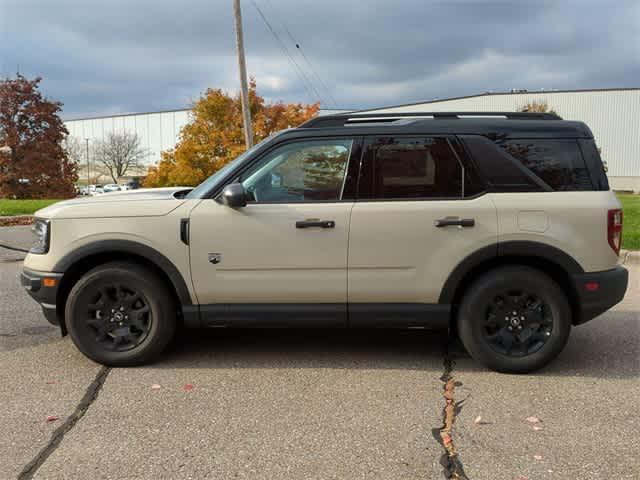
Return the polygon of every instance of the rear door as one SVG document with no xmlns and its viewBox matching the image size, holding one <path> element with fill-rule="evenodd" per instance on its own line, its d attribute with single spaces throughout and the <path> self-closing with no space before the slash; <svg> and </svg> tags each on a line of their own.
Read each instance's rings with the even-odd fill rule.
<svg viewBox="0 0 640 480">
<path fill-rule="evenodd" d="M 483 194 L 483 188 L 456 137 L 426 136 L 398 136 L 366 138 L 358 188 L 358 198 L 351 215 L 348 267 L 349 320 L 353 324 L 366 323 L 389 324 L 393 326 L 421 325 L 423 319 L 427 324 L 430 307 L 437 303 L 446 278 L 466 256 L 485 246 L 497 244 L 497 225 L 496 210 L 489 196 Z"/>
</svg>

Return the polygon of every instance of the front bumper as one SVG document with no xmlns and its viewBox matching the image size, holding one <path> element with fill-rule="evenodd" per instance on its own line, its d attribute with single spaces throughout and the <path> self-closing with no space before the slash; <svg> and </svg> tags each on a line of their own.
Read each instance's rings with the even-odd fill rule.
<svg viewBox="0 0 640 480">
<path fill-rule="evenodd" d="M 605 271 L 572 275 L 579 307 L 574 318 L 574 324 L 581 324 L 590 320 L 603 313 L 621 301 L 625 294 L 628 283 L 628 272 L 623 266 L 617 266 L 616 268 Z"/>
<path fill-rule="evenodd" d="M 32 270 L 24 267 L 21 276 L 21 282 L 28 294 L 41 305 L 44 315 L 48 322 L 54 325 L 60 325 L 60 319 L 57 313 L 56 301 L 60 280 L 63 274 L 59 273 L 43 272 Z M 53 279 L 46 283 L 55 283 L 51 286 L 45 286 L 44 279 Z"/>
</svg>

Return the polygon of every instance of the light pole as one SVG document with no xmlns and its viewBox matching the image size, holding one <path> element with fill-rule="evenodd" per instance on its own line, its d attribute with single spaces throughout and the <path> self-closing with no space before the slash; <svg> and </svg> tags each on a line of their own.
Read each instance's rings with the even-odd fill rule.
<svg viewBox="0 0 640 480">
<path fill-rule="evenodd" d="M 240 0 L 234 0 L 234 12 L 236 32 L 236 41 L 237 45 L 239 69 L 241 88 L 241 102 L 243 118 L 245 142 L 248 150 L 253 144 L 253 136 L 250 111 L 246 67 L 243 40 L 242 20 L 241 13 Z"/>
<path fill-rule="evenodd" d="M 87 172 L 87 192 L 89 187 L 90 181 L 90 172 L 89 153 L 89 139 L 85 137 L 86 145 L 86 152 Z"/>
</svg>

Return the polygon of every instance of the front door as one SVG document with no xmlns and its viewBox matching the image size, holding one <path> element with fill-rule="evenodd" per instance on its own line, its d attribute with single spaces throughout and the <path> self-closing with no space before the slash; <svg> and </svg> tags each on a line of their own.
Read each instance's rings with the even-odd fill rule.
<svg viewBox="0 0 640 480">
<path fill-rule="evenodd" d="M 207 324 L 247 324 L 261 322 L 303 326 L 313 322 L 340 324 L 346 322 L 347 282 L 347 258 L 349 223 L 353 200 L 342 200 L 354 140 L 349 137 L 317 140 L 291 141 L 279 145 L 265 154 L 237 179 L 245 188 L 249 196 L 247 207 L 232 209 L 213 199 L 203 200 L 193 211 L 190 218 L 190 249 L 192 277 L 203 315 Z"/>
<path fill-rule="evenodd" d="M 497 211 L 488 195 L 482 195 L 482 189 L 455 138 L 422 136 L 412 137 L 370 137 L 365 143 L 358 199 L 352 211 L 348 267 L 349 319 L 354 326 L 361 323 L 394 326 L 416 326 L 431 324 L 430 313 L 447 321 L 448 306 L 437 305 L 445 281 L 456 265 L 468 255 L 485 246 L 497 244 Z"/>
</svg>

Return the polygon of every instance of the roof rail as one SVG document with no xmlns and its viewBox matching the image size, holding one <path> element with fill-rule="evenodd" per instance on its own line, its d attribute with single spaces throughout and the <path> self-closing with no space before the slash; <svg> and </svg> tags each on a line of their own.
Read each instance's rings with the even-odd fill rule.
<svg viewBox="0 0 640 480">
<path fill-rule="evenodd" d="M 499 117 L 514 120 L 562 120 L 561 117 L 554 113 L 530 112 L 470 112 L 426 112 L 372 113 L 365 114 L 357 113 L 346 113 L 316 117 L 300 125 L 300 128 L 318 128 L 335 127 L 351 125 L 376 124 L 392 124 L 395 122 L 411 120 L 417 120 L 429 118 L 436 119 L 463 119 L 485 117 Z"/>
</svg>

